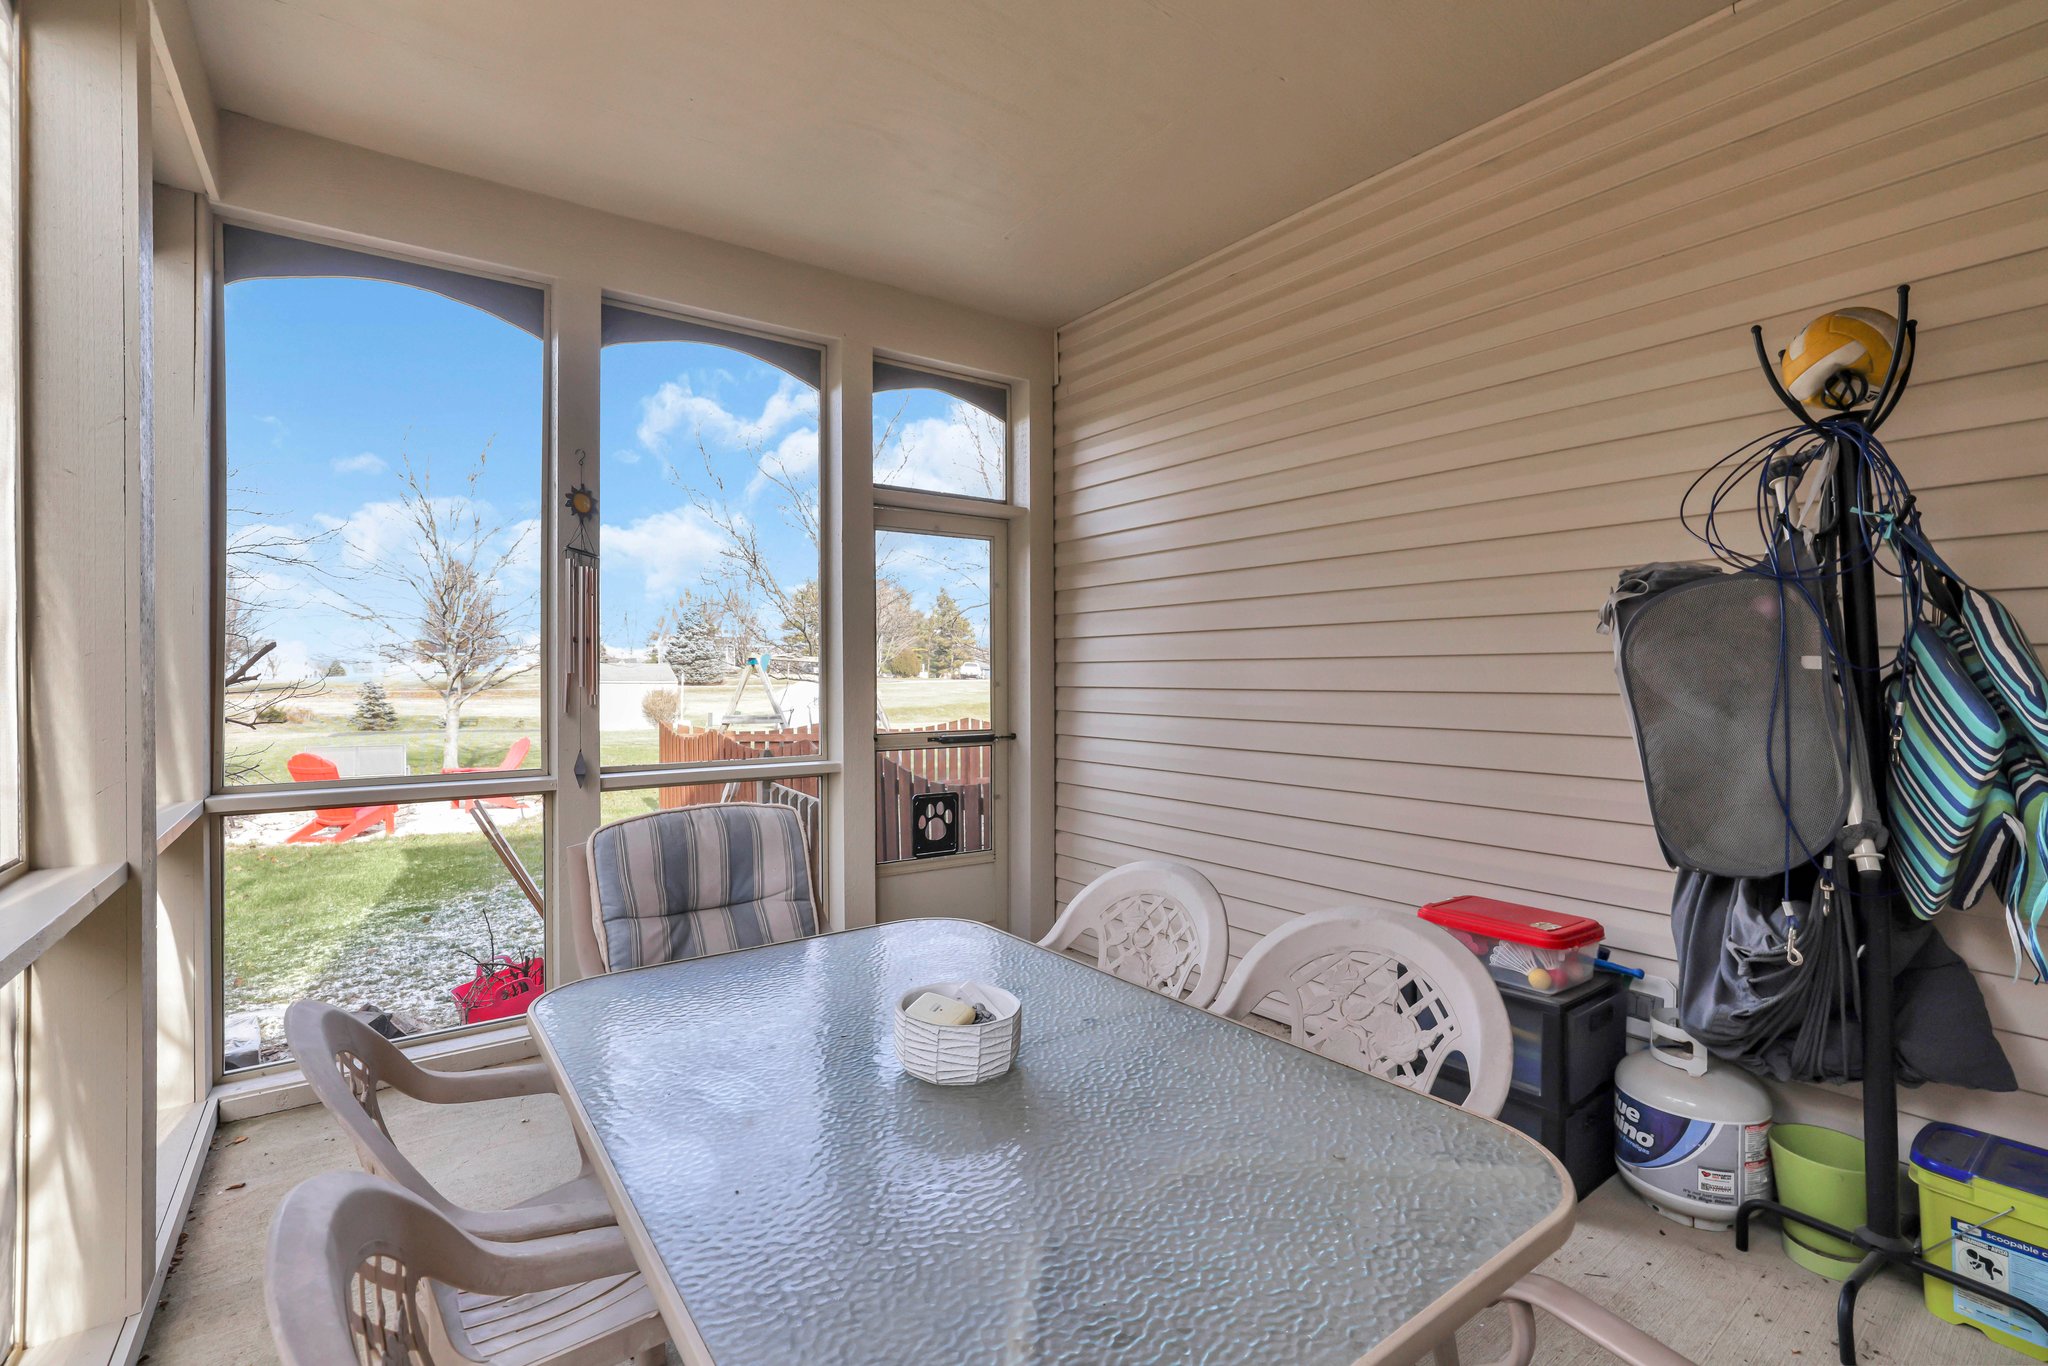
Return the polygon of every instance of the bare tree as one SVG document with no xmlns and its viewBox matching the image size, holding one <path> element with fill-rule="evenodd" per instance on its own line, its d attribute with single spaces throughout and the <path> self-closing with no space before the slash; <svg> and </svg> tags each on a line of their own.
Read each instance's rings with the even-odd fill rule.
<svg viewBox="0 0 2048 1366">
<path fill-rule="evenodd" d="M 876 656 L 878 668 L 888 669 L 904 652 L 916 650 L 923 634 L 924 619 L 908 589 L 892 578 L 878 578 L 876 584 Z"/>
<path fill-rule="evenodd" d="M 700 610 L 716 621 L 735 658 L 743 658 L 777 639 L 794 652 L 816 656 L 823 649 L 816 582 L 807 571 L 802 580 L 786 584 L 765 541 L 762 527 L 733 496 L 699 428 L 694 434 L 702 479 L 667 465 L 667 479 L 686 491 L 694 508 L 720 535 L 719 561 L 656 627 L 654 639 L 666 638 L 675 623 Z M 956 562 L 941 549 L 953 542 L 926 538 L 914 551 L 893 540 L 876 565 L 878 658 L 885 661 L 918 646 L 923 622 L 908 593 L 890 571 L 910 562 L 972 578 L 970 561 Z M 812 566 L 822 538 L 818 488 L 815 478 L 786 469 L 764 438 L 741 437 L 738 445 L 750 459 L 752 473 L 778 492 L 777 515 L 813 549 Z M 955 418 L 967 428 L 977 474 L 984 492 L 998 497 L 1002 490 L 1003 448 L 1000 423 L 965 404 Z M 880 482 L 887 482 L 882 463 L 893 456 L 899 475 L 911 457 L 899 440 L 909 399 L 907 395 L 876 434 L 873 450 Z"/>
<path fill-rule="evenodd" d="M 962 401 L 954 401 L 950 415 L 952 425 L 964 433 L 968 447 L 967 467 L 961 471 L 964 487 L 942 491 L 999 499 L 1005 495 L 1006 444 L 1002 422 L 991 414 Z M 903 419 L 910 399 L 906 394 L 875 439 L 875 483 L 885 485 L 897 484 L 903 479 L 917 453 L 918 446 L 902 438 Z"/>
<path fill-rule="evenodd" d="M 271 523 L 252 500 L 257 495 L 230 471 L 229 525 L 237 527 L 227 538 L 224 567 L 222 713 L 226 725 L 250 731 L 282 723 L 290 704 L 324 691 L 321 677 L 278 677 L 274 655 L 278 642 L 270 628 L 274 605 L 270 583 L 280 578 L 328 588 L 318 554 L 333 532 L 302 533 Z M 268 746 L 234 750 L 225 759 L 225 780 L 231 784 L 249 781 L 259 774 Z"/>
<path fill-rule="evenodd" d="M 379 560 L 365 547 L 357 547 L 376 567 L 372 572 L 392 582 L 413 607 L 410 629 L 384 621 L 390 637 L 382 653 L 394 664 L 420 665 L 443 702 L 443 768 L 458 767 L 461 712 L 468 702 L 532 666 L 535 655 L 524 633 L 527 604 L 508 600 L 504 575 L 525 546 L 528 530 L 513 531 L 486 515 L 476 491 L 488 457 L 488 446 L 465 477 L 460 498 L 436 497 L 429 473 L 402 457 L 399 504 L 411 543 L 404 554 Z"/>
</svg>

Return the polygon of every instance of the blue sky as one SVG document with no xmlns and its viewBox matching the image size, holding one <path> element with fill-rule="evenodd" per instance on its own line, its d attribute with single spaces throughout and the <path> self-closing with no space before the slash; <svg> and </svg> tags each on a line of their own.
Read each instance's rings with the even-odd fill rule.
<svg viewBox="0 0 2048 1366">
<path fill-rule="evenodd" d="M 365 571 L 369 563 L 403 553 L 399 468 L 406 459 L 429 475 L 436 498 L 457 497 L 479 454 L 489 449 L 475 492 L 480 512 L 520 549 L 504 585 L 522 611 L 529 633 L 536 633 L 543 404 L 541 341 L 485 313 L 428 292 L 388 283 L 341 279 L 239 281 L 225 289 L 225 404 L 230 546 L 290 537 L 307 568 L 258 564 L 266 634 L 278 638 L 277 677 L 293 677 L 310 662 L 334 656 L 350 662 L 371 658 L 388 638 L 385 629 L 331 605 L 338 597 L 364 603 L 400 627 L 408 615 L 402 594 Z"/>
<path fill-rule="evenodd" d="M 403 594 L 372 571 L 410 554 L 399 501 L 402 460 L 430 474 L 436 498 L 464 508 L 463 481 L 486 446 L 489 453 L 473 493 L 477 510 L 515 553 L 502 582 L 536 638 L 543 427 L 541 342 L 507 323 L 438 295 L 384 282 L 313 279 L 240 281 L 226 289 L 226 436 L 230 474 L 230 546 L 284 541 L 298 548 L 301 567 L 255 562 L 265 634 L 278 638 L 277 677 L 291 677 L 318 660 L 369 661 L 412 614 Z M 714 345 L 669 342 L 612 346 L 604 351 L 600 416 L 603 627 L 607 644 L 635 647 L 682 593 L 716 570 L 729 539 L 718 523 L 754 529 L 773 574 L 788 589 L 817 576 L 817 553 L 791 504 L 817 498 L 818 417 L 816 392 L 767 363 Z M 1001 433 L 990 419 L 940 393 L 914 391 L 876 396 L 876 436 L 889 435 L 877 467 L 901 485 L 983 493 L 983 472 L 999 454 Z M 898 575 L 923 606 L 948 577 L 944 569 L 911 562 Z M 344 598 L 370 607 L 382 625 L 337 605 Z"/>
</svg>

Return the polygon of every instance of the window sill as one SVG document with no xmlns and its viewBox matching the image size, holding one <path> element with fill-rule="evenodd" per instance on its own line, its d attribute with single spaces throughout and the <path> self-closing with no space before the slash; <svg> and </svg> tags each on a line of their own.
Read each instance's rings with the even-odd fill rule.
<svg viewBox="0 0 2048 1366">
<path fill-rule="evenodd" d="M 96 865 L 31 870 L 0 889 L 0 982 L 11 980 L 126 883 L 129 865 L 120 862 Z"/>
<path fill-rule="evenodd" d="M 872 489 L 875 506 L 903 510 L 958 514 L 1006 520 L 1020 520 L 1029 514 L 1027 509 L 1009 501 L 964 494 L 947 494 L 877 485 Z"/>
<path fill-rule="evenodd" d="M 466 1071 L 529 1060 L 538 1053 L 523 1017 L 500 1024 L 480 1026 L 404 1048 L 407 1057 L 422 1066 L 445 1071 Z M 215 1086 L 211 1098 L 217 1102 L 220 1123 L 244 1119 L 314 1104 L 315 1100 L 295 1061 L 270 1065 L 272 1070 L 222 1081 Z"/>
<path fill-rule="evenodd" d="M 157 850 L 161 854 L 195 824 L 204 813 L 205 803 L 202 798 L 159 806 L 157 813 Z"/>
</svg>

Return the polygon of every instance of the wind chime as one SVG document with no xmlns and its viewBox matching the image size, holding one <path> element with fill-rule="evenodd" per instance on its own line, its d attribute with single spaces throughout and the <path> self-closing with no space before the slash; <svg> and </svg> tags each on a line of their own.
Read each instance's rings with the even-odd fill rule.
<svg viewBox="0 0 2048 1366">
<path fill-rule="evenodd" d="M 563 697 L 566 711 L 572 697 L 580 696 L 588 707 L 597 706 L 600 652 L 598 614 L 598 554 L 590 539 L 597 510 L 597 497 L 585 483 L 579 483 L 566 494 L 565 504 L 578 524 L 564 551 L 570 612 L 567 668 Z M 581 449 L 576 453 L 580 471 L 588 459 Z"/>
</svg>

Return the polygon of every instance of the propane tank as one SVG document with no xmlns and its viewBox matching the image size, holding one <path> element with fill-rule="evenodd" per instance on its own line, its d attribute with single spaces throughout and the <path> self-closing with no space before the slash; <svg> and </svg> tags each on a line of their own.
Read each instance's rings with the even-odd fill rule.
<svg viewBox="0 0 2048 1366">
<path fill-rule="evenodd" d="M 1617 1166 L 1625 1181 L 1661 1215 L 1686 1226 L 1724 1230 L 1732 1224 L 1736 1210 L 1745 1201 L 1774 1195 L 1768 1145 L 1772 1108 L 1768 1093 L 1758 1080 L 1733 1066 L 1713 1064 L 1706 1049 L 1678 1024 L 1675 986 L 1665 978 L 1645 977 L 1635 989 L 1651 997 L 1649 1046 L 1624 1057 L 1615 1076 L 1615 1149 Z"/>
</svg>

